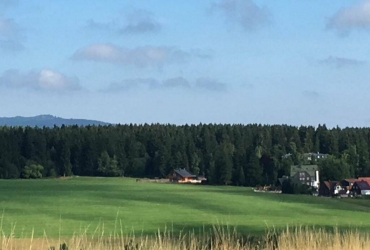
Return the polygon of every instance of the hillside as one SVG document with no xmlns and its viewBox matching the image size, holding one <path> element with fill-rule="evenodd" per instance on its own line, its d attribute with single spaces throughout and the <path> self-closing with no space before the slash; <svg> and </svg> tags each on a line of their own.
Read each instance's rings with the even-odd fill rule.
<svg viewBox="0 0 370 250">
<path fill-rule="evenodd" d="M 80 126 L 95 125 L 108 125 L 110 124 L 101 121 L 82 119 L 67 119 L 50 115 L 38 115 L 40 116 L 28 117 L 17 116 L 15 117 L 0 117 L 0 126 L 19 126 L 44 127 L 42 126 L 49 127 L 53 127 L 54 125 L 58 126 L 67 125 L 76 125 Z"/>
</svg>

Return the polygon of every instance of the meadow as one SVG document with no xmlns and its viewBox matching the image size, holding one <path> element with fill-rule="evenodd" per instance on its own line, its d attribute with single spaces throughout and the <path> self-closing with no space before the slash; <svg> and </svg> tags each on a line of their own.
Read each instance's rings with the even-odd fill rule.
<svg viewBox="0 0 370 250">
<path fill-rule="evenodd" d="M 196 234 L 208 231 L 216 225 L 220 225 L 235 229 L 240 233 L 247 235 L 262 235 L 268 230 L 275 230 L 299 226 L 312 226 L 329 230 L 336 228 L 340 230 L 357 229 L 361 232 L 367 232 L 370 228 L 370 200 L 364 199 L 334 199 L 319 197 L 260 193 L 254 193 L 250 187 L 212 186 L 137 182 L 133 179 L 127 178 L 95 178 L 76 177 L 67 179 L 17 180 L 0 180 L 0 208 L 2 212 L 2 218 L 1 227 L 5 235 L 11 234 L 20 238 L 41 237 L 46 235 L 50 238 L 71 237 L 76 234 L 90 234 L 104 231 L 106 235 L 113 234 L 120 234 L 153 235 L 159 230 L 167 230 L 176 233 L 192 231 Z"/>
</svg>

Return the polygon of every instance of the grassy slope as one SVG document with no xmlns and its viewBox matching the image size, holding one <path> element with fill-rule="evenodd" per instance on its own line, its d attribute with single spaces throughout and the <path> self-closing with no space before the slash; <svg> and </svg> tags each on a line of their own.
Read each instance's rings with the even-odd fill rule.
<svg viewBox="0 0 370 250">
<path fill-rule="evenodd" d="M 265 230 L 266 226 L 283 227 L 297 225 L 313 225 L 329 227 L 336 226 L 345 228 L 356 227 L 366 230 L 370 229 L 370 200 L 340 199 L 330 199 L 318 197 L 255 193 L 249 188 L 201 186 L 146 183 L 136 183 L 133 179 L 113 178 L 75 178 L 64 180 L 0 180 L 0 208 L 4 212 L 2 229 L 9 232 L 11 225 L 16 223 L 16 235 L 21 236 L 23 231 L 28 237 L 34 227 L 36 236 L 42 236 L 44 229 L 48 236 L 58 236 L 59 232 L 63 235 L 69 236 L 76 232 L 89 226 L 91 232 L 104 223 L 105 233 L 114 231 L 115 226 L 129 233 L 133 229 L 138 233 L 153 233 L 159 228 L 167 227 L 178 231 L 184 229 L 210 227 L 215 224 L 227 224 L 249 233 L 259 233 Z"/>
</svg>

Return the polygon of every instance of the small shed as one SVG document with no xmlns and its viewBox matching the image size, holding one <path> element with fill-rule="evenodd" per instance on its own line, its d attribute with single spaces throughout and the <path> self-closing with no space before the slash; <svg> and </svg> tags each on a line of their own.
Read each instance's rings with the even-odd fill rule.
<svg viewBox="0 0 370 250">
<path fill-rule="evenodd" d="M 168 177 L 170 181 L 170 182 L 181 183 L 202 183 L 202 182 L 207 180 L 205 177 L 201 176 L 195 175 L 191 173 L 187 170 L 183 168 L 184 169 L 176 169 L 172 171 Z"/>
</svg>

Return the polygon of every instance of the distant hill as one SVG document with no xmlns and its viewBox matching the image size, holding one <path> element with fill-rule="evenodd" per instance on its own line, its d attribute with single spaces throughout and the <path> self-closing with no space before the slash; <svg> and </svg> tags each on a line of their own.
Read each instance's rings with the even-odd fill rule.
<svg viewBox="0 0 370 250">
<path fill-rule="evenodd" d="M 19 116 L 13 117 L 0 117 L 0 126 L 29 126 L 33 127 L 37 126 L 38 127 L 53 127 L 54 125 L 59 126 L 66 125 L 76 125 L 80 126 L 95 125 L 109 125 L 109 123 L 94 120 L 80 119 L 66 119 L 49 115 L 38 115 L 40 116 L 28 117 L 23 117 Z"/>
</svg>

